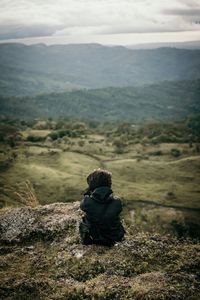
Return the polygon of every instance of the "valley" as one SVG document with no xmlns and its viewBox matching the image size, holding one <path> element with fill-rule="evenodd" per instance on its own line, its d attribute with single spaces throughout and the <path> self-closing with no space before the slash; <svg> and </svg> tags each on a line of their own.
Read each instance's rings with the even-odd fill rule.
<svg viewBox="0 0 200 300">
<path fill-rule="evenodd" d="M 48 136 L 50 130 L 35 130 L 29 129 L 21 132 L 24 140 L 19 141 L 14 149 L 1 144 L 1 207 L 10 207 L 23 206 L 29 203 L 22 203 L 15 193 L 24 189 L 27 180 L 31 183 L 40 204 L 46 204 L 58 202 L 72 202 L 81 200 L 83 193 L 86 188 L 86 176 L 95 168 L 105 168 L 113 173 L 113 191 L 123 199 L 124 210 L 123 217 L 128 226 L 138 225 L 149 230 L 155 229 L 174 233 L 174 226 L 178 224 L 183 227 L 183 233 L 199 234 L 200 224 L 199 220 L 200 210 L 199 196 L 200 172 L 200 157 L 196 149 L 198 144 L 191 145 L 186 143 L 161 143 L 154 145 L 150 143 L 125 144 L 122 149 L 118 150 L 112 138 L 108 138 L 105 134 L 95 133 L 83 134 L 78 137 L 64 137 L 53 141 L 47 137 L 43 142 L 27 142 L 27 136 Z M 12 161 L 8 167 L 3 168 L 3 163 L 11 157 Z M 181 153 L 178 157 L 173 156 L 172 148 Z M 190 226 L 196 226 L 195 233 L 193 227 L 191 232 Z"/>
</svg>

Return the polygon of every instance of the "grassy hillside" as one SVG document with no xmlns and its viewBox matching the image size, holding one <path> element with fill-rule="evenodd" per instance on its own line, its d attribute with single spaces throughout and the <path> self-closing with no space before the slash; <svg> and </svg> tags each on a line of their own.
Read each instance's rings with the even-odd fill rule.
<svg viewBox="0 0 200 300">
<path fill-rule="evenodd" d="M 127 200 L 147 200 L 156 202 L 162 204 L 172 205 L 175 203 L 177 207 L 187 207 L 200 208 L 199 199 L 199 168 L 200 160 L 199 156 L 183 156 L 174 160 L 170 155 L 170 149 L 174 148 L 187 149 L 187 145 L 180 145 L 170 144 L 151 147 L 151 150 L 158 151 L 159 148 L 169 154 L 159 156 L 148 156 L 148 147 L 144 150 L 134 146 L 130 148 L 130 152 L 119 155 L 109 153 L 110 149 L 100 154 L 92 155 L 86 151 L 87 145 L 81 147 L 76 143 L 79 142 L 75 139 L 76 144 L 71 150 L 79 151 L 83 153 L 64 151 L 59 148 L 50 148 L 34 146 L 20 147 L 15 151 L 16 158 L 14 163 L 5 171 L 1 175 L 5 190 L 8 190 L 8 194 L 2 195 L 1 201 L 5 200 L 6 204 L 17 200 L 12 193 L 9 194 L 9 186 L 12 186 L 14 190 L 28 178 L 34 184 L 36 192 L 41 203 L 48 203 L 60 201 L 74 201 L 80 199 L 82 193 L 86 187 L 86 183 L 85 179 L 91 170 L 102 166 L 113 173 L 113 188 L 115 192 Z M 169 197 L 171 192 L 174 197 Z M 135 158 L 141 156 L 142 159 Z"/>
<path fill-rule="evenodd" d="M 174 123 L 170 124 L 157 122 L 140 126 L 136 129 L 132 124 L 121 124 L 117 127 L 107 129 L 101 125 L 95 129 L 89 128 L 85 123 L 65 121 L 39 121 L 31 128 L 18 130 L 16 138 L 11 139 L 11 134 L 16 135 L 13 126 L 1 125 L 4 130 L 11 129 L 6 135 L 0 132 L 0 150 L 1 206 L 21 206 L 26 204 L 26 199 L 20 199 L 19 194 L 26 194 L 25 182 L 29 179 L 37 196 L 39 203 L 44 204 L 58 202 L 68 202 L 80 200 L 86 187 L 86 176 L 95 168 L 104 168 L 110 170 L 113 174 L 113 189 L 115 193 L 122 197 L 124 205 L 124 219 L 130 224 L 136 224 L 149 231 L 156 227 L 158 231 L 171 232 L 181 235 L 200 236 L 199 209 L 199 174 L 200 158 L 199 135 L 197 118 L 183 123 Z M 63 129 L 49 129 L 60 125 Z M 196 125 L 194 129 L 190 129 L 191 124 Z"/>
<path fill-rule="evenodd" d="M 91 88 L 99 88 L 113 86 L 119 87 L 124 86 L 139 85 L 166 80 L 188 80 L 200 78 L 200 50 L 190 50 L 171 48 L 163 48 L 147 50 L 134 50 L 123 47 L 107 47 L 97 44 L 75 45 L 62 45 L 46 46 L 41 44 L 28 46 L 21 44 L 0 44 L 0 64 L 1 68 L 0 83 L 1 94 L 6 96 L 33 95 L 44 93 L 61 92 L 70 88 L 82 87 Z"/>
<path fill-rule="evenodd" d="M 199 96 L 200 98 L 200 80 L 189 81 L 164 82 L 151 85 L 147 85 L 140 87 L 110 88 L 91 90 L 81 90 L 56 94 L 56 93 L 40 95 L 33 97 L 11 97 L 7 98 L 0 96 L 0 115 L 16 118 L 29 119 L 27 118 L 70 116 L 71 117 L 104 121 L 123 120 L 140 121 L 151 118 L 166 119 L 180 119 L 193 114 L 198 114 L 200 111 Z"/>
</svg>

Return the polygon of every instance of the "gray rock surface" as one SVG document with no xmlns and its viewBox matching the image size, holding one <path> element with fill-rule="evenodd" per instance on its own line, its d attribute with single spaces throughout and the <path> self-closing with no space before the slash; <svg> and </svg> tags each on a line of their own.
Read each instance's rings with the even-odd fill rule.
<svg viewBox="0 0 200 300">
<path fill-rule="evenodd" d="M 38 206 L 37 208 L 33 209 L 29 207 L 23 207 L 19 208 L 2 210 L 0 213 L 0 242 L 21 242 L 25 240 L 29 240 L 38 237 L 47 239 L 52 237 L 56 234 L 63 233 L 70 229 L 77 230 L 80 217 L 79 202 L 65 204 L 63 203 L 56 203 L 48 205 L 42 206 Z"/>
</svg>

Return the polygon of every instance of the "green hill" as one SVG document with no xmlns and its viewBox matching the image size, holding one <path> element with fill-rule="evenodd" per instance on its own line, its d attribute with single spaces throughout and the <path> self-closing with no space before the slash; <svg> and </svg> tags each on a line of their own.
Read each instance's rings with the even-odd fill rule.
<svg viewBox="0 0 200 300">
<path fill-rule="evenodd" d="M 28 119 L 26 118 L 51 117 L 55 118 L 62 116 L 67 116 L 86 119 L 94 119 L 102 121 L 123 120 L 139 121 L 150 118 L 166 119 L 170 120 L 183 118 L 200 112 L 200 80 L 195 80 L 191 81 L 163 82 L 160 83 L 138 87 L 110 88 L 90 90 L 83 90 L 61 93 L 55 93 L 39 95 L 34 97 L 0 97 L 0 116 Z"/>
</svg>

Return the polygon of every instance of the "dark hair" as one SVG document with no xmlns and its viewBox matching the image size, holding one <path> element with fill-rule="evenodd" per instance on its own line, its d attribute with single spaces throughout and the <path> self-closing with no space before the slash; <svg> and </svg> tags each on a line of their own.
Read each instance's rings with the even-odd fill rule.
<svg viewBox="0 0 200 300">
<path fill-rule="evenodd" d="M 112 183 L 112 182 L 111 178 L 112 174 L 106 170 L 102 169 L 98 168 L 100 169 L 96 169 L 91 173 L 89 174 L 87 178 L 87 182 L 89 187 L 89 190 L 93 191 L 94 189 L 98 187 L 105 186 L 111 187 Z"/>
</svg>

